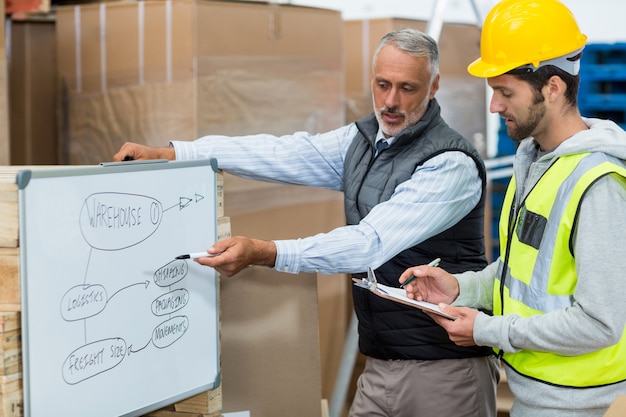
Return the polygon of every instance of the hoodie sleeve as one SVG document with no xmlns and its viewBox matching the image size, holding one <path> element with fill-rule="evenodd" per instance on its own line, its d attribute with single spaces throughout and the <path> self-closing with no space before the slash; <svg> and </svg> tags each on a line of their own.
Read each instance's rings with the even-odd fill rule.
<svg viewBox="0 0 626 417">
<path fill-rule="evenodd" d="M 478 345 L 492 346 L 511 352 L 527 349 L 552 352 L 563 355 L 579 355 L 598 350 L 616 343 L 621 339 L 626 323 L 626 274 L 626 257 L 623 252 L 626 242 L 624 228 L 626 216 L 626 180 L 620 177 L 608 176 L 601 179 L 591 187 L 581 203 L 579 220 L 574 238 L 574 250 L 578 280 L 574 294 L 573 306 L 545 314 L 524 318 L 513 315 L 492 317 L 481 313 L 476 319 L 474 326 L 474 339 Z"/>
<path fill-rule="evenodd" d="M 457 306 L 465 306 L 484 309 L 488 310 L 492 310 L 493 302 L 493 287 L 496 274 L 500 260 L 489 265 L 481 271 L 470 271 L 459 274 L 454 274 L 459 284 L 459 295 L 452 305 Z"/>
</svg>

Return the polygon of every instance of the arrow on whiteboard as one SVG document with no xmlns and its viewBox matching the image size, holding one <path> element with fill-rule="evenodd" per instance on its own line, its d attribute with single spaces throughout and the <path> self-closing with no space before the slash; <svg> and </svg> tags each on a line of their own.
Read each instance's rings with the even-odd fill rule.
<svg viewBox="0 0 626 417">
<path fill-rule="evenodd" d="M 179 202 L 163 210 L 165 211 L 177 207 L 181 210 L 185 208 L 190 205 L 193 201 L 193 199 L 186 197 L 179 197 Z M 196 202 L 198 201 L 197 199 Z"/>
<path fill-rule="evenodd" d="M 189 198 L 185 197 L 180 197 L 179 200 L 179 209 L 181 210 L 186 207 L 193 202 L 193 200 Z"/>
<path fill-rule="evenodd" d="M 139 348 L 135 350 L 133 350 L 133 345 L 131 344 L 128 349 L 129 355 L 132 353 L 136 353 L 139 352 L 147 347 L 152 341 L 153 340 L 149 340 L 144 346 Z"/>
<path fill-rule="evenodd" d="M 149 287 L 150 281 L 146 280 L 145 281 L 129 285 L 125 287 L 120 288 L 119 290 L 114 293 L 108 298 L 107 303 L 117 294 L 131 287 L 139 285 L 144 285 L 144 289 L 145 288 Z"/>
</svg>

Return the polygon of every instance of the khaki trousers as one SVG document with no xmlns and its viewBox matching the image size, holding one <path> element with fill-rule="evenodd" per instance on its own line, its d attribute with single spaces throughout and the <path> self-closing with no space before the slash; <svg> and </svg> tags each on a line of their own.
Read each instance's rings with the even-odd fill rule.
<svg viewBox="0 0 626 417">
<path fill-rule="evenodd" d="M 357 381 L 357 390 L 348 417 L 493 417 L 497 416 L 496 405 L 496 387 L 499 381 L 500 369 L 499 361 L 493 356 L 460 359 L 425 360 L 383 360 L 367 358 L 364 370 Z"/>
</svg>

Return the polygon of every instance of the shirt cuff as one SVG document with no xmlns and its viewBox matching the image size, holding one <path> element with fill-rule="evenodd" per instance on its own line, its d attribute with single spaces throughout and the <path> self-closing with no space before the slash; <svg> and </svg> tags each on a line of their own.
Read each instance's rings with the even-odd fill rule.
<svg viewBox="0 0 626 417">
<path fill-rule="evenodd" d="M 281 272 L 296 274 L 300 272 L 300 258 L 298 246 L 296 240 L 278 240 L 273 242 L 275 243 L 277 252 L 274 269 Z"/>
<path fill-rule="evenodd" d="M 486 330 L 489 329 L 493 331 L 492 327 L 498 323 L 493 320 L 493 317 L 491 317 L 482 312 L 479 312 L 475 319 L 473 330 L 473 338 L 476 345 L 481 346 L 490 346 L 498 348 L 497 344 L 493 339 L 493 334 L 489 331 Z"/>
<path fill-rule="evenodd" d="M 197 153 L 196 148 L 193 142 L 185 141 L 170 141 L 168 146 L 174 147 L 175 151 L 176 160 L 193 160 L 197 159 Z"/>
<path fill-rule="evenodd" d="M 476 302 L 476 295 L 474 289 L 473 283 L 471 282 L 472 278 L 468 278 L 461 274 L 452 274 L 457 280 L 459 287 L 459 294 L 458 296 L 451 305 L 456 306 L 474 306 Z"/>
</svg>

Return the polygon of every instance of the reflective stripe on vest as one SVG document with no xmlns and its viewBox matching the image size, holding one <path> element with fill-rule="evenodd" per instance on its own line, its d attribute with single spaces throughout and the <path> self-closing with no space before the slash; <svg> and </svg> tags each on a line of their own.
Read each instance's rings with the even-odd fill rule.
<svg viewBox="0 0 626 417">
<path fill-rule="evenodd" d="M 601 153 L 586 153 L 561 157 L 548 169 L 527 196 L 515 216 L 513 228 L 508 223 L 515 191 L 515 177 L 511 181 L 506 194 L 500 222 L 501 258 L 509 251 L 505 266 L 501 265 L 494 287 L 494 314 L 514 314 L 524 317 L 551 312 L 572 305 L 577 279 L 574 257 L 570 250 L 570 240 L 581 200 L 587 189 L 598 179 L 608 174 L 616 173 L 626 178 L 626 169 L 620 161 Z M 538 380 L 557 385 L 581 387 L 588 387 L 608 384 L 626 380 L 626 340 L 614 345 L 588 354 L 571 357 L 549 353 L 525 350 L 517 353 L 505 353 L 502 358 L 519 373 Z M 500 277 L 505 276 L 505 284 L 500 292 Z"/>
</svg>

